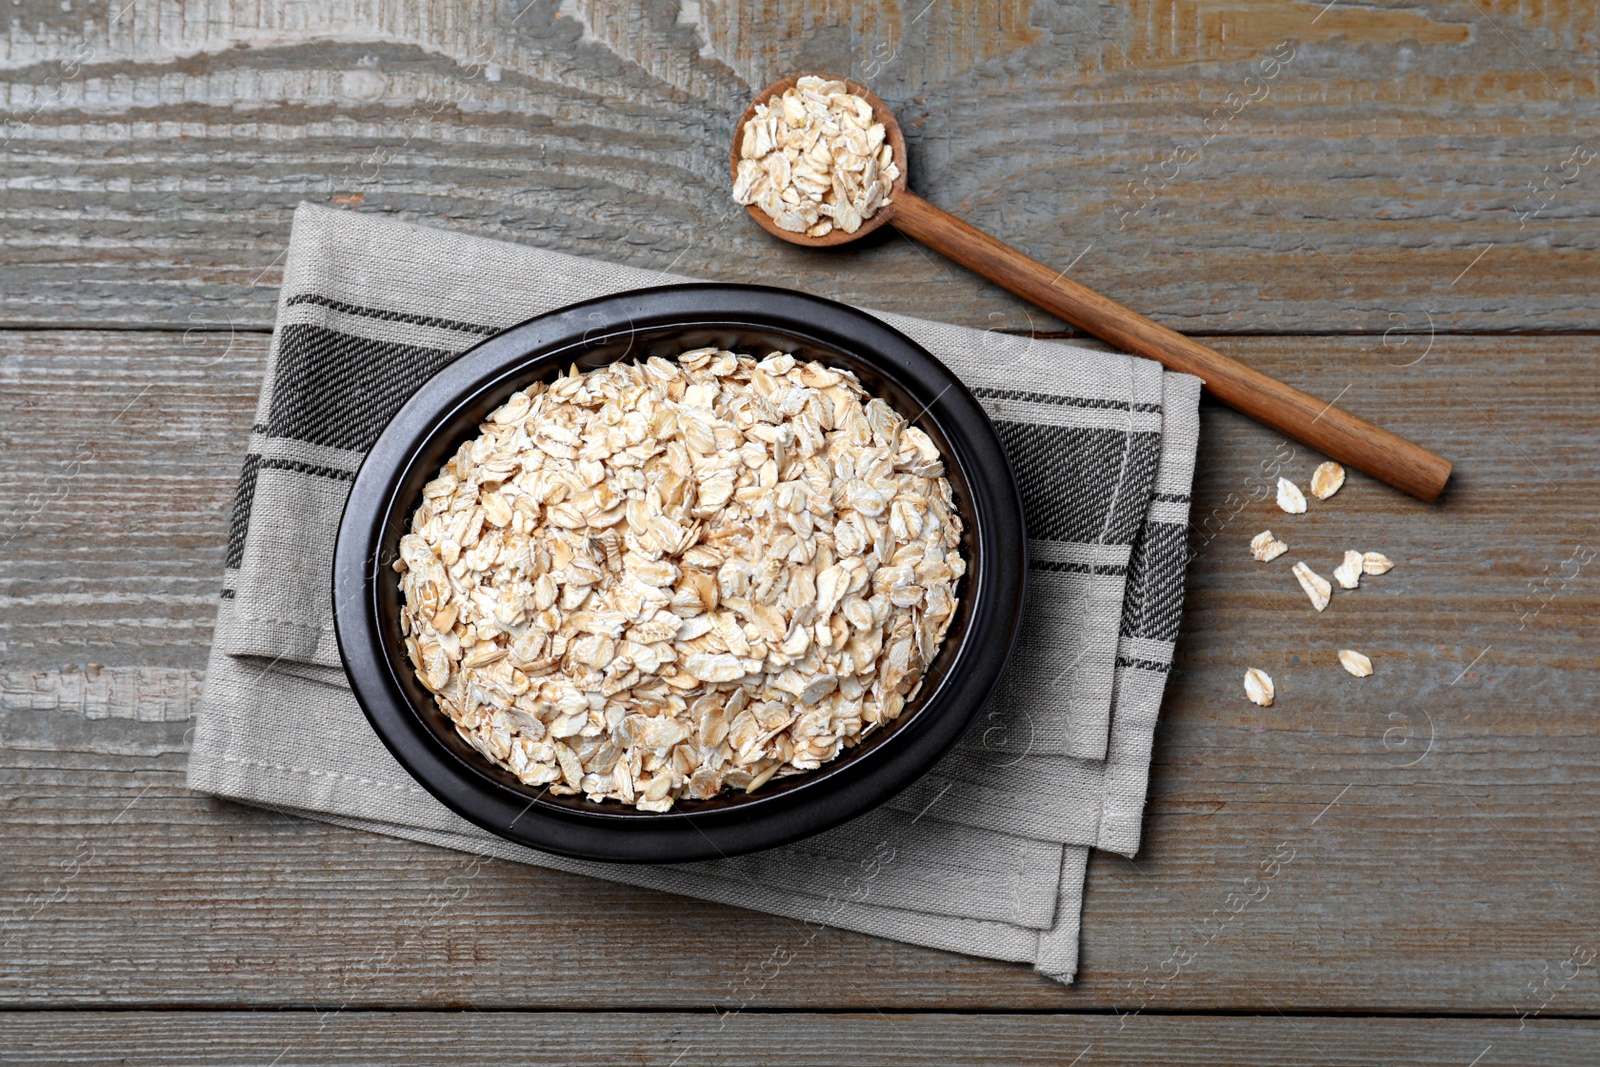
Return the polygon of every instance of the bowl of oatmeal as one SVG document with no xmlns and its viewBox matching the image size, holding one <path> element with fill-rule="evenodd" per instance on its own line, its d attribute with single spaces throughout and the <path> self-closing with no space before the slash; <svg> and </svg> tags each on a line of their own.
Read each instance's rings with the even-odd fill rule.
<svg viewBox="0 0 1600 1067">
<path fill-rule="evenodd" d="M 629 292 L 561 309 L 507 330 L 459 357 L 419 390 L 380 437 L 355 480 L 341 525 L 334 563 L 334 619 L 347 674 L 372 726 L 408 773 L 461 816 L 519 843 L 567 855 L 622 861 L 682 861 L 755 851 L 820 831 L 876 806 L 928 769 L 963 733 L 997 682 L 1017 633 L 1027 542 L 1016 487 L 993 427 L 961 382 L 910 339 L 861 311 L 799 293 L 754 286 L 690 285 Z"/>
</svg>

